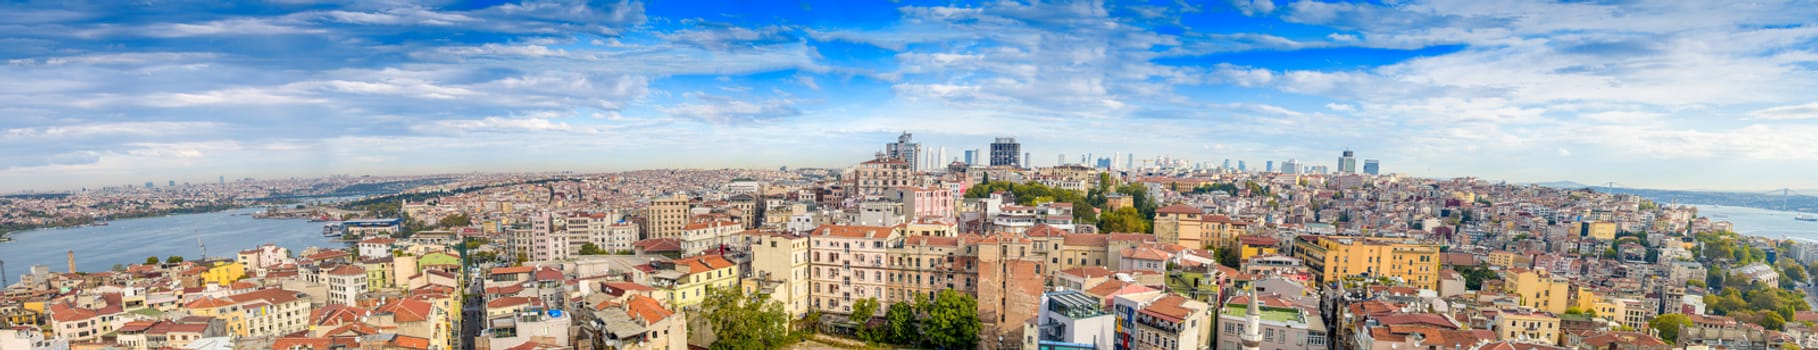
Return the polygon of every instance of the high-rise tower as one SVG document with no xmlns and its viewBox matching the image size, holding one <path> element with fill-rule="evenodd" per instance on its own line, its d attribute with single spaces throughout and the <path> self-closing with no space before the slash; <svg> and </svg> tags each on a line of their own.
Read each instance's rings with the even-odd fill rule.
<svg viewBox="0 0 1818 350">
<path fill-rule="evenodd" d="M 900 135 L 895 143 L 886 144 L 885 155 L 887 157 L 901 160 L 920 170 L 920 163 L 917 161 L 921 159 L 921 145 L 912 141 L 912 134 L 905 131 Z"/>
<path fill-rule="evenodd" d="M 1019 144 L 1014 137 L 999 137 L 990 145 L 989 162 L 989 166 L 1003 166 L 1022 167 L 1023 165 L 1020 158 L 1023 153 Z"/>
<path fill-rule="evenodd" d="M 1337 168 L 1339 173 L 1348 174 L 1356 173 L 1356 159 L 1353 151 L 1347 149 L 1343 151 L 1341 158 L 1339 158 Z"/>
</svg>

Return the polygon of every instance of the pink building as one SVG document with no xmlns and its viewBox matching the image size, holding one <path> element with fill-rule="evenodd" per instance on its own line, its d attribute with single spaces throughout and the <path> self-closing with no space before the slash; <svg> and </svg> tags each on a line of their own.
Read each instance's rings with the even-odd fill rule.
<svg viewBox="0 0 1818 350">
<path fill-rule="evenodd" d="M 888 307 L 886 276 L 889 272 L 887 262 L 887 250 L 899 246 L 903 236 L 891 227 L 867 226 L 821 225 L 808 233 L 811 258 L 810 278 L 811 282 L 810 291 L 811 307 L 824 313 L 850 314 L 852 306 L 860 299 L 871 298 L 878 300 L 881 309 Z"/>
<path fill-rule="evenodd" d="M 905 216 L 909 218 L 917 218 L 930 216 L 951 217 L 955 216 L 956 204 L 953 192 L 945 188 L 933 187 L 897 187 L 887 193 L 887 197 L 902 204 Z"/>
</svg>

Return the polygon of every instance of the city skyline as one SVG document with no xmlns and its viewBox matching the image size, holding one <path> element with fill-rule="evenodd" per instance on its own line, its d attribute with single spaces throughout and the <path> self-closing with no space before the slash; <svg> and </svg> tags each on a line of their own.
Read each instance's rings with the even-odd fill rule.
<svg viewBox="0 0 1818 350">
<path fill-rule="evenodd" d="M 1600 4 L 1411 2 L 1388 5 L 1266 0 L 1206 3 L 860 4 L 841 2 L 687 4 L 663 2 L 519 2 L 489 5 L 295 4 L 7 4 L 0 68 L 0 191 L 61 190 L 112 185 L 325 175 L 696 168 L 846 167 L 869 158 L 902 131 L 912 132 L 923 150 L 946 148 L 948 161 L 976 149 L 987 155 L 994 137 L 1014 137 L 1037 166 L 1055 157 L 1168 156 L 1211 164 L 1224 159 L 1336 167 L 1342 149 L 1382 164 L 1383 172 L 1425 177 L 1470 176 L 1514 182 L 1615 182 L 1626 187 L 1733 190 L 1817 188 L 1818 141 L 1818 72 L 1818 9 L 1793 3 Z"/>
</svg>

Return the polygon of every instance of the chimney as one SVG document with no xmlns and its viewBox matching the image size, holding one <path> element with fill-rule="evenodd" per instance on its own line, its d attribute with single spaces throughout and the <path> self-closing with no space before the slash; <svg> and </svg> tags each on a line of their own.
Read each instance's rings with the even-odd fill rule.
<svg viewBox="0 0 1818 350">
<path fill-rule="evenodd" d="M 74 259 L 73 250 L 70 250 L 66 252 L 67 265 L 69 273 L 77 273 L 76 266 Z"/>
</svg>

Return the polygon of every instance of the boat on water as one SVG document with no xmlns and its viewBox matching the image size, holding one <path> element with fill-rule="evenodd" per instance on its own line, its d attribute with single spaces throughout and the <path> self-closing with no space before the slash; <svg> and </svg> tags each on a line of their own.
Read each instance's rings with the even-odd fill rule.
<svg viewBox="0 0 1818 350">
<path fill-rule="evenodd" d="M 334 222 L 323 225 L 323 237 L 340 237 L 343 235 L 343 231 L 341 223 L 337 222 Z"/>
<path fill-rule="evenodd" d="M 1799 214 L 1794 217 L 1795 220 L 1801 221 L 1805 221 L 1818 222 L 1818 216 L 1811 214 Z"/>
</svg>

